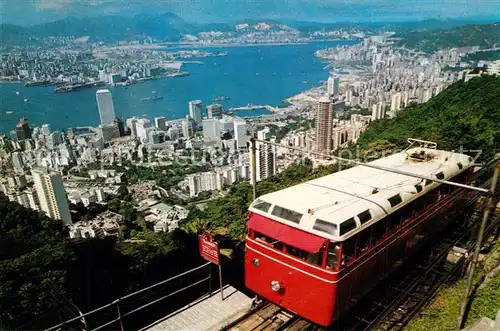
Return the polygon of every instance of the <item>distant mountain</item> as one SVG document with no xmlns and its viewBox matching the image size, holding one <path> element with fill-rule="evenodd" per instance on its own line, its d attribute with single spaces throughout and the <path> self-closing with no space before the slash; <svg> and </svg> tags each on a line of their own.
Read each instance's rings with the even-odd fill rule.
<svg viewBox="0 0 500 331">
<path fill-rule="evenodd" d="M 167 41 L 172 41 L 179 40 L 183 34 L 196 30 L 195 26 L 185 21 L 181 18 L 171 13 L 166 13 L 155 15 L 137 15 L 133 17 L 111 16 L 88 17 L 82 18 L 69 17 L 64 19 L 49 23 L 39 24 L 29 27 L 23 27 L 12 25 L 0 24 L 0 35 L 2 38 L 2 45 L 8 46 L 13 45 L 22 45 L 29 44 L 41 38 L 52 36 L 73 36 L 77 37 L 82 36 L 90 36 L 90 40 L 100 40 L 107 41 L 126 40 L 141 37 L 155 37 Z"/>
<path fill-rule="evenodd" d="M 158 14 L 138 15 L 132 17 L 112 16 L 86 17 L 82 18 L 70 17 L 50 23 L 39 24 L 29 27 L 23 27 L 4 24 L 0 26 L 1 46 L 8 48 L 14 46 L 39 45 L 42 39 L 52 36 L 70 36 L 74 37 L 89 36 L 91 42 L 99 41 L 110 42 L 121 40 L 130 40 L 151 37 L 163 41 L 180 41 L 184 35 L 196 35 L 201 32 L 211 32 L 218 31 L 235 36 L 257 31 L 262 32 L 284 31 L 307 36 L 314 31 L 325 30 L 358 30 L 370 33 L 377 33 L 381 31 L 394 31 L 400 33 L 408 44 L 420 47 L 419 43 L 426 43 L 423 39 L 431 37 L 435 40 L 440 33 L 428 29 L 449 29 L 468 23 L 460 20 L 429 20 L 417 22 L 393 23 L 354 23 L 350 22 L 326 23 L 263 19 L 259 20 L 251 19 L 239 21 L 232 24 L 215 23 L 207 24 L 197 24 L 189 23 L 173 13 Z"/>
<path fill-rule="evenodd" d="M 341 28 L 348 29 L 375 30 L 401 32 L 416 30 L 445 29 L 448 29 L 474 23 L 470 21 L 458 20 L 448 20 L 428 19 L 428 20 L 409 22 L 348 22 L 350 21 L 330 23 L 292 21 L 288 22 L 284 21 L 287 24 L 302 31 L 307 30 L 330 29 L 337 29 Z"/>
<path fill-rule="evenodd" d="M 39 36 L 31 31 L 31 29 L 14 25 L 8 24 L 0 24 L 0 47 L 6 47 L 6 48 L 18 45 L 35 45 L 39 43 Z"/>
<path fill-rule="evenodd" d="M 440 49 L 444 49 L 457 47 L 478 46 L 482 48 L 490 48 L 496 45 L 500 47 L 500 23 L 492 23 L 494 24 L 472 25 L 463 26 L 450 29 L 411 31 L 401 33 L 396 36 L 402 38 L 397 45 L 402 46 L 410 49 L 414 49 L 430 53 Z"/>
</svg>

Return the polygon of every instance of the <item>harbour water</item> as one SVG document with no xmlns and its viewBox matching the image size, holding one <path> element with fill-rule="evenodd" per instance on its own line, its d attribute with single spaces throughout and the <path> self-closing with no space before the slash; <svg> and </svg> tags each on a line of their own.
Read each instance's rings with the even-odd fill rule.
<svg viewBox="0 0 500 331">
<path fill-rule="evenodd" d="M 185 64 L 182 69 L 189 71 L 190 75 L 185 77 L 152 80 L 128 86 L 108 87 L 112 92 L 116 115 L 120 117 L 142 116 L 152 119 L 157 116 L 163 116 L 168 120 L 185 117 L 188 112 L 188 100 L 201 99 L 206 107 L 215 97 L 226 96 L 228 100 L 216 101 L 223 105 L 225 109 L 252 104 L 267 104 L 276 107 L 286 98 L 318 85 L 328 78 L 328 71 L 323 69 L 325 61 L 314 56 L 316 50 L 342 44 L 354 44 L 351 40 L 343 42 L 322 42 L 300 45 L 208 48 L 209 51 L 228 51 L 228 56 L 200 59 L 204 64 Z M 26 88 L 20 83 L 0 83 L 0 132 L 6 132 L 13 129 L 20 118 L 28 117 L 30 125 L 38 126 L 44 123 L 49 123 L 53 129 L 64 129 L 75 126 L 98 125 L 99 121 L 95 97 L 96 89 L 92 88 L 70 93 L 54 93 L 54 86 L 41 86 Z M 238 112 L 238 116 L 253 116 L 267 113 L 266 110 Z M 147 102 L 140 100 L 151 96 L 152 90 L 164 98 Z"/>
</svg>

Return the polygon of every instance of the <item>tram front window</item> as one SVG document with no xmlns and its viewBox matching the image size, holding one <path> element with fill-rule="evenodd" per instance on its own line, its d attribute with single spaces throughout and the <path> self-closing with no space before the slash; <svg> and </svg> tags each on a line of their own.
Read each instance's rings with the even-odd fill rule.
<svg viewBox="0 0 500 331">
<path fill-rule="evenodd" d="M 322 249 L 316 253 L 310 253 L 291 246 L 287 245 L 287 253 L 293 256 L 312 264 L 319 265 L 323 264 L 322 263 L 323 253 Z"/>
<path fill-rule="evenodd" d="M 279 241 L 269 237 L 257 232 L 255 232 L 255 239 L 258 241 L 260 241 L 267 244 L 267 245 L 271 246 L 276 249 L 281 250 L 282 250 L 283 246 L 283 244 Z"/>
</svg>

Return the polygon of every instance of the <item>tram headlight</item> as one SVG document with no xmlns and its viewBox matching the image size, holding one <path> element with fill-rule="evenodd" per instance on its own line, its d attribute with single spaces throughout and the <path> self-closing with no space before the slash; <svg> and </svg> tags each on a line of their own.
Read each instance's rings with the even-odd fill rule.
<svg viewBox="0 0 500 331">
<path fill-rule="evenodd" d="M 279 292 L 281 289 L 281 285 L 279 281 L 274 280 L 272 281 L 271 282 L 271 289 L 275 292 Z"/>
</svg>

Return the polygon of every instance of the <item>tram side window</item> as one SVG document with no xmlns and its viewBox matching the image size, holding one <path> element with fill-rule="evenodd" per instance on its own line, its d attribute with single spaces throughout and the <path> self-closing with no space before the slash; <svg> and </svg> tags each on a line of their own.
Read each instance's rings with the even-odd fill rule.
<svg viewBox="0 0 500 331">
<path fill-rule="evenodd" d="M 332 243 L 331 242 L 328 249 L 327 256 L 326 267 L 329 269 L 336 270 L 338 267 L 338 256 L 340 248 L 339 246 Z"/>
<path fill-rule="evenodd" d="M 259 241 L 263 242 L 272 247 L 279 250 L 282 250 L 283 246 L 283 244 L 277 240 L 274 239 L 257 232 L 254 232 L 254 236 L 257 241 Z"/>
<path fill-rule="evenodd" d="M 385 218 L 380 220 L 371 226 L 372 230 L 372 241 L 374 244 L 384 239 L 386 232 L 386 220 Z"/>
<path fill-rule="evenodd" d="M 346 265 L 347 264 L 354 259 L 355 250 L 356 242 L 356 238 L 355 236 L 350 238 L 342 243 L 342 256 L 343 254 L 342 261 L 343 266 L 345 262 Z"/>
<path fill-rule="evenodd" d="M 358 256 L 362 254 L 365 250 L 369 248 L 370 244 L 371 235 L 370 232 L 370 228 L 367 228 L 357 234 L 356 256 Z"/>
<path fill-rule="evenodd" d="M 401 223 L 401 219 L 400 210 L 397 211 L 392 213 L 387 217 L 388 221 L 388 232 L 391 233 L 395 232 L 400 224 Z"/>
</svg>

